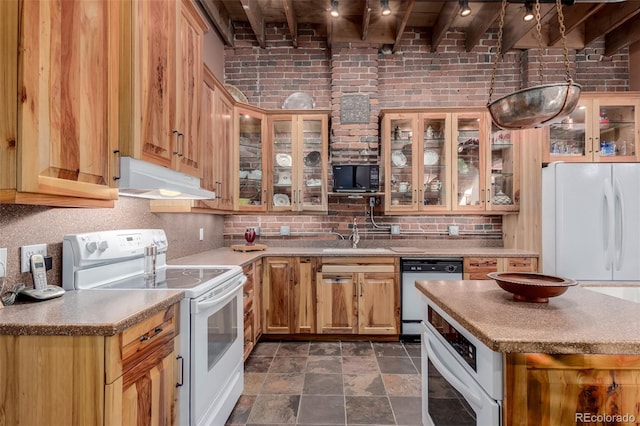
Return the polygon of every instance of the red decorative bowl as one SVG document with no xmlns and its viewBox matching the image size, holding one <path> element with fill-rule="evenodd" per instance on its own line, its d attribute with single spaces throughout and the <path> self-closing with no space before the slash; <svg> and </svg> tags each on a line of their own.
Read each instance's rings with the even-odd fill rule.
<svg viewBox="0 0 640 426">
<path fill-rule="evenodd" d="M 488 278 L 495 280 L 500 287 L 508 292 L 512 293 L 515 300 L 520 301 L 544 303 L 548 302 L 550 297 L 558 296 L 566 292 L 569 287 L 577 284 L 576 280 L 554 276 L 535 273 L 505 272 L 493 272 L 487 274 Z"/>
</svg>

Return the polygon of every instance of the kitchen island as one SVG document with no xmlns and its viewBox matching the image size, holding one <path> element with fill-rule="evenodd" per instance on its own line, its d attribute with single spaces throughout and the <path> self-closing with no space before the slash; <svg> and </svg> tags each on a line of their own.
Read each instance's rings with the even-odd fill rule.
<svg viewBox="0 0 640 426">
<path fill-rule="evenodd" d="M 635 424 L 640 417 L 640 321 L 638 304 L 585 289 L 579 286 L 569 288 L 565 294 L 549 299 L 549 303 L 532 303 L 515 301 L 510 293 L 503 290 L 492 280 L 470 280 L 466 281 L 418 281 L 415 286 L 427 304 L 445 314 L 492 351 L 502 354 L 503 395 L 502 406 L 502 425 L 515 425 Z"/>
</svg>

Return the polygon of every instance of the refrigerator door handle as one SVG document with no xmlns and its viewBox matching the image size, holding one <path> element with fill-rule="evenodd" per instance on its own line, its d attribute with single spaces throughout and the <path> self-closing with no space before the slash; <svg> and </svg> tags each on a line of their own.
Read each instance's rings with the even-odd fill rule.
<svg viewBox="0 0 640 426">
<path fill-rule="evenodd" d="M 615 252 L 614 263 L 615 270 L 620 270 L 622 266 L 624 258 L 623 245 L 624 241 L 625 231 L 624 227 L 625 223 L 625 208 L 623 195 L 621 190 L 622 186 L 618 179 L 614 179 L 615 215 L 614 230 L 614 238 L 615 244 L 614 248 Z"/>
<path fill-rule="evenodd" d="M 612 267 L 613 261 L 613 249 L 615 225 L 614 210 L 614 203 L 613 186 L 611 180 L 607 178 L 604 182 L 604 188 L 603 223 L 603 247 L 605 254 L 605 268 L 608 272 Z"/>
</svg>

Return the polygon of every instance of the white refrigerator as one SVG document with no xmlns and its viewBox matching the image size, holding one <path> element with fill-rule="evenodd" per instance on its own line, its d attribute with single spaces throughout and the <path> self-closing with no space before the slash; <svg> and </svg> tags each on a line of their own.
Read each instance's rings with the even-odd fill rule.
<svg viewBox="0 0 640 426">
<path fill-rule="evenodd" d="M 542 273 L 583 281 L 616 282 L 640 281 L 640 163 L 563 163 L 550 163 L 542 172 Z"/>
</svg>

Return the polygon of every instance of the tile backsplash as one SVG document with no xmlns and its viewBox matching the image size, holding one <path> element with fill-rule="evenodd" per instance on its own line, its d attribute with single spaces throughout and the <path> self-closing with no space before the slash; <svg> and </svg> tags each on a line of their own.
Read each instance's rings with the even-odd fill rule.
<svg viewBox="0 0 640 426">
<path fill-rule="evenodd" d="M 53 269 L 47 272 L 48 284 L 61 285 L 62 239 L 67 234 L 89 232 L 104 230 L 146 228 L 163 228 L 167 234 L 169 245 L 167 255 L 168 260 L 223 246 L 223 217 L 214 215 L 177 213 L 153 213 L 149 211 L 149 200 L 121 197 L 112 209 L 64 208 L 37 206 L 0 204 L 0 248 L 7 247 L 7 274 L 4 291 L 10 289 L 17 283 L 21 282 L 28 286 L 32 286 L 32 279 L 29 273 L 21 274 L 19 268 L 20 246 L 43 243 L 47 245 L 47 253 L 53 257 Z M 200 227 L 204 230 L 204 241 L 199 240 Z"/>
</svg>

